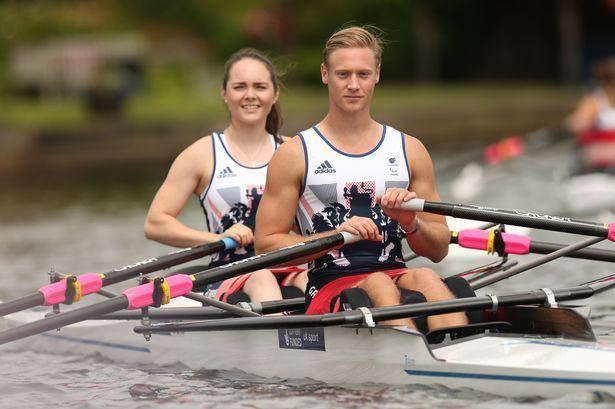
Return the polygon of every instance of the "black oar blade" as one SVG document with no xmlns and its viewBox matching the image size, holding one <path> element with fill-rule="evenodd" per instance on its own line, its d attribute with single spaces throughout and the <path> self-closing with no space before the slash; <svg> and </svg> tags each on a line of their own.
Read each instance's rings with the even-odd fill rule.
<svg viewBox="0 0 615 409">
<path fill-rule="evenodd" d="M 122 295 L 99 303 L 70 311 L 60 314 L 50 316 L 44 319 L 26 324 L 0 332 L 0 345 L 34 335 L 82 321 L 90 318 L 124 309 L 128 307 L 128 302 L 126 297 Z"/>
</svg>

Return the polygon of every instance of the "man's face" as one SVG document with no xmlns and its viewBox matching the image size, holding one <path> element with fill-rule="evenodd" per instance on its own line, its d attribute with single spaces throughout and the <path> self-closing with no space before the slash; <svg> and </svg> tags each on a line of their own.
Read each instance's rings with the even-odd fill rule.
<svg viewBox="0 0 615 409">
<path fill-rule="evenodd" d="M 321 74 L 323 83 L 328 86 L 330 101 L 343 111 L 348 113 L 357 112 L 369 108 L 375 85 L 378 83 L 380 67 L 377 63 L 373 51 L 368 48 L 343 48 L 333 51 L 329 56 L 328 65 L 321 64 Z"/>
</svg>

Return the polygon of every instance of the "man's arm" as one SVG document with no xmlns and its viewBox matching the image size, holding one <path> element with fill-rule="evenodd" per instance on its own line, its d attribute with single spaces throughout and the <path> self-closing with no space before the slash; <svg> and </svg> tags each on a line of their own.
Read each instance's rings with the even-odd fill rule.
<svg viewBox="0 0 615 409">
<path fill-rule="evenodd" d="M 295 137 L 281 146 L 273 156 L 268 166 L 267 179 L 263 196 L 259 205 L 256 219 L 255 246 L 256 252 L 260 254 L 305 241 L 306 237 L 289 233 L 293 228 L 293 222 L 296 214 L 305 171 L 305 162 L 302 144 L 299 138 Z M 382 240 L 373 221 L 367 218 L 353 217 L 334 230 L 311 235 L 308 239 L 315 239 L 327 236 L 342 231 L 360 235 L 364 239 L 378 241 Z M 297 259 L 285 264 L 301 264 L 320 257 L 328 252 L 324 251 L 319 253 Z"/>
<path fill-rule="evenodd" d="M 305 162 L 301 142 L 297 136 L 284 143 L 274 154 L 268 166 L 267 179 L 264 192 L 257 212 L 255 234 L 255 249 L 258 254 L 272 251 L 307 240 L 302 236 L 288 233 L 293 229 L 293 223 L 296 213 L 304 174 Z M 296 260 L 288 264 L 300 264 L 313 259 L 317 257 L 311 257 L 300 260 Z M 325 233 L 319 235 L 311 236 L 311 238 L 318 238 L 332 233 Z"/>
<path fill-rule="evenodd" d="M 435 176 L 431 159 L 424 145 L 417 138 L 405 135 L 406 154 L 412 173 L 410 186 L 408 190 L 398 189 L 389 189 L 380 200 L 380 204 L 387 215 L 398 221 L 407 233 L 406 237 L 410 247 L 415 253 L 426 257 L 435 262 L 441 261 L 448 253 L 448 247 L 450 240 L 450 232 L 444 216 L 423 212 L 419 213 L 397 210 L 402 203 L 414 197 L 418 197 L 429 201 L 440 201 L 435 184 Z"/>
</svg>

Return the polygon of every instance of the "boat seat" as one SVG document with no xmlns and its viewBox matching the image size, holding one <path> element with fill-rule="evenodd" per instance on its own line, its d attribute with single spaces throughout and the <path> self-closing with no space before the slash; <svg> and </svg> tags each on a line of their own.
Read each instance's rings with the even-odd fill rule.
<svg viewBox="0 0 615 409">
<path fill-rule="evenodd" d="M 331 311 L 339 311 L 354 310 L 363 307 L 372 308 L 373 304 L 365 291 L 360 288 L 355 287 L 346 289 L 340 292 L 339 296 L 334 297 L 331 301 L 330 308 Z"/>
<path fill-rule="evenodd" d="M 305 295 L 299 288 L 290 286 L 280 286 L 281 293 L 283 299 L 290 299 L 295 298 L 304 297 Z M 241 302 L 245 302 L 247 303 L 251 302 L 250 298 L 245 292 L 241 291 L 237 291 L 227 296 L 226 302 L 230 304 L 237 304 Z"/>
<path fill-rule="evenodd" d="M 512 324 L 506 321 L 493 321 L 491 322 L 485 322 L 465 325 L 463 326 L 457 326 L 440 328 L 429 332 L 425 335 L 429 344 L 436 344 L 441 343 L 447 339 L 453 340 L 469 336 L 483 333 L 487 331 L 498 333 L 509 332 L 513 329 Z"/>
<path fill-rule="evenodd" d="M 452 276 L 443 280 L 446 285 L 456 298 L 466 298 L 475 297 L 476 294 L 468 282 L 468 281 L 461 277 Z M 482 311 L 466 311 L 466 315 L 470 324 L 474 324 L 479 323 L 483 321 L 483 316 Z"/>
<path fill-rule="evenodd" d="M 460 277 L 451 276 L 443 280 L 443 281 L 456 298 L 466 298 L 475 296 L 474 292 L 467 281 Z M 401 304 L 409 304 L 427 302 L 427 300 L 423 294 L 418 291 L 401 289 Z M 415 325 L 419 331 L 425 334 L 428 333 L 427 317 L 423 315 L 421 316 L 417 316 L 412 318 Z M 466 315 L 470 324 L 476 324 L 482 322 L 482 311 L 466 311 Z"/>
<path fill-rule="evenodd" d="M 412 304 L 428 302 L 423 293 L 418 291 L 402 289 L 400 291 L 400 304 Z M 414 324 L 419 331 L 424 334 L 428 331 L 427 320 L 427 316 L 423 315 L 417 316 L 411 318 Z"/>
<path fill-rule="evenodd" d="M 361 307 L 366 307 L 371 308 L 373 305 L 366 292 L 362 289 L 356 287 L 343 290 L 339 296 L 333 298 L 330 305 L 331 311 L 336 311 L 354 309 Z M 443 280 L 455 297 L 462 298 L 474 297 L 476 295 L 466 280 L 460 277 L 453 276 Z M 426 302 L 428 301 L 421 292 L 412 290 L 400 289 L 400 304 L 410 304 Z M 411 318 L 419 331 L 425 334 L 428 332 L 427 317 L 423 315 Z M 466 311 L 470 325 L 482 322 L 482 313 L 479 311 Z"/>
<path fill-rule="evenodd" d="M 296 298 L 305 297 L 305 293 L 298 288 L 299 287 L 281 285 L 280 288 L 282 294 L 282 298 L 285 299 L 291 299 Z"/>
<path fill-rule="evenodd" d="M 237 304 L 241 302 L 249 303 L 251 301 L 249 297 L 245 292 L 241 291 L 237 291 L 227 296 L 226 302 L 230 304 Z"/>
</svg>

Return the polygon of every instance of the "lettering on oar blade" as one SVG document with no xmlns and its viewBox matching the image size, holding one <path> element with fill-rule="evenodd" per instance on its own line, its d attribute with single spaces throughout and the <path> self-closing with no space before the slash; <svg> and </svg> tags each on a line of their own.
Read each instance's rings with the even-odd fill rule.
<svg viewBox="0 0 615 409">
<path fill-rule="evenodd" d="M 324 328 L 308 328 L 306 329 L 278 329 L 279 346 L 280 348 L 289 349 L 299 349 L 308 350 L 325 351 Z"/>
</svg>

